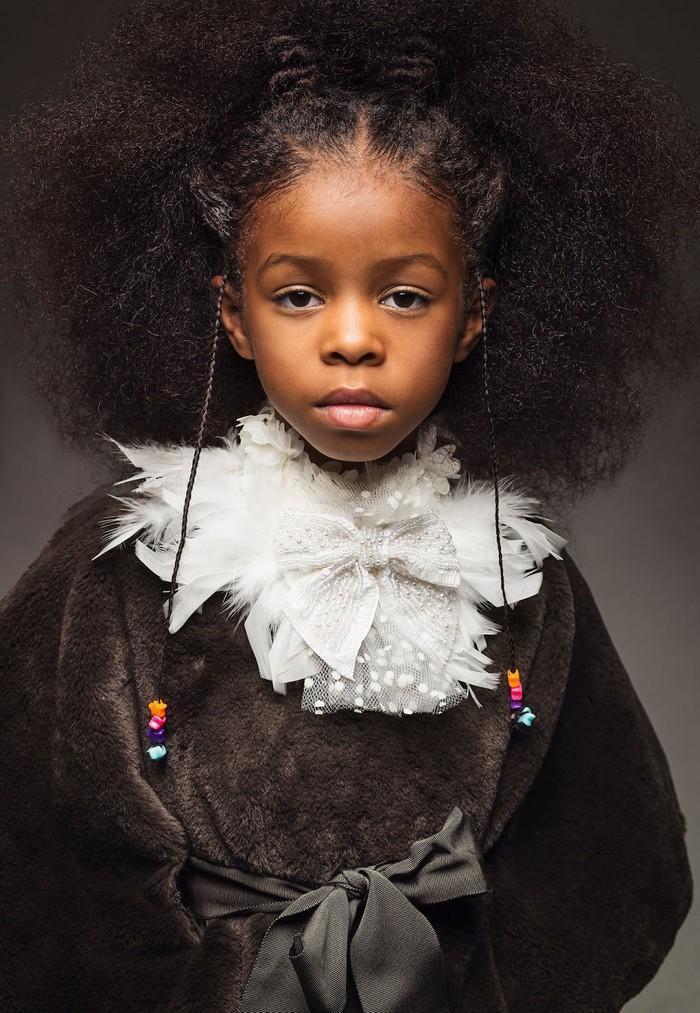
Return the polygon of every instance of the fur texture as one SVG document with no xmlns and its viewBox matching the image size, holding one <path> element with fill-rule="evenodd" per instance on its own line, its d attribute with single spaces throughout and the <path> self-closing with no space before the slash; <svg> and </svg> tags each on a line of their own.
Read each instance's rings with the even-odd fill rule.
<svg viewBox="0 0 700 1013">
<path fill-rule="evenodd" d="M 17 1013 L 85 1010 L 108 1013 L 234 1013 L 271 913 L 201 923 L 182 904 L 176 877 L 188 854 L 316 884 L 343 867 L 403 857 L 414 840 L 436 830 L 456 803 L 468 814 L 483 852 L 491 893 L 473 903 L 451 902 L 428 911 L 444 951 L 452 1013 L 611 1013 L 644 987 L 663 961 L 691 905 L 692 885 L 680 812 L 666 758 L 582 577 L 568 554 L 544 559 L 542 590 L 513 609 L 514 633 L 522 649 L 524 695 L 539 716 L 529 735 L 510 737 L 507 694 L 489 694 L 482 708 L 457 707 L 439 717 L 416 715 L 410 723 L 344 711 L 320 720 L 300 710 L 293 698 L 272 694 L 259 677 L 244 632 L 223 622 L 215 595 L 168 644 L 164 677 L 170 704 L 167 766 L 145 757 L 147 712 L 163 644 L 162 584 L 128 551 L 117 550 L 93 562 L 112 503 L 102 487 L 77 506 L 3 602 L 0 623 L 2 654 L 1 849 L 0 1008 Z M 489 645 L 495 660 L 504 658 L 504 636 L 498 633 Z"/>
</svg>

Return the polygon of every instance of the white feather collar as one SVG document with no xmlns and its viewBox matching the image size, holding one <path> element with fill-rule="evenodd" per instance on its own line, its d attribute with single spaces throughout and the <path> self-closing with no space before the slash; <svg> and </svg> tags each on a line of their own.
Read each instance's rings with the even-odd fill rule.
<svg viewBox="0 0 700 1013">
<path fill-rule="evenodd" d="M 202 448 L 190 503 L 186 542 L 181 556 L 169 630 L 174 634 L 213 592 L 224 591 L 223 610 L 242 619 L 262 677 L 271 681 L 276 692 L 285 693 L 288 682 L 304 679 L 301 707 L 321 715 L 341 708 L 384 711 L 393 715 L 443 711 L 470 696 L 481 707 L 472 687 L 497 688 L 500 674 L 487 671 L 486 638 L 500 629 L 479 610 L 486 603 L 503 604 L 495 533 L 493 484 L 460 478 L 454 444 L 438 445 L 438 428 L 425 422 L 417 434 L 416 450 L 381 465 L 370 461 L 355 468 L 311 463 L 301 438 L 265 403 L 259 413 L 241 417 L 222 439 L 223 447 Z M 146 444 L 123 445 L 111 440 L 140 471 L 123 482 L 139 481 L 133 497 L 112 496 L 127 508 L 102 522 L 108 529 L 106 543 L 95 559 L 136 534 L 135 551 L 139 560 L 169 585 L 181 531 L 185 495 L 195 448 Z M 499 511 L 506 595 L 511 605 L 540 591 L 544 556 L 558 555 L 566 540 L 530 517 L 538 501 L 516 489 L 512 477 L 499 481 Z"/>
</svg>

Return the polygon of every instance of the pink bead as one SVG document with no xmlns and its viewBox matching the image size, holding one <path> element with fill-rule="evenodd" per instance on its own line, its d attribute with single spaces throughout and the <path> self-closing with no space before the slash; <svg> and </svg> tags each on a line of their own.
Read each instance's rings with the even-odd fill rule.
<svg viewBox="0 0 700 1013">
<path fill-rule="evenodd" d="M 522 686 L 518 686 L 510 688 L 511 698 L 515 700 L 521 700 L 523 696 L 523 691 Z"/>
<path fill-rule="evenodd" d="M 160 730 L 166 723 L 166 719 L 154 714 L 147 726 L 156 730 Z"/>
</svg>

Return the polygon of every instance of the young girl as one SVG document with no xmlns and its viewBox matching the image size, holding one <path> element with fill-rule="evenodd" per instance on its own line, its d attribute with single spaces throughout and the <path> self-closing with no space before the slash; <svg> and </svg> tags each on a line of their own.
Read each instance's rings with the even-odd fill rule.
<svg viewBox="0 0 700 1013">
<path fill-rule="evenodd" d="M 77 446 L 109 452 L 116 478 L 78 503 L 3 603 L 1 1008 L 11 1010 L 441 1013 L 602 1013 L 619 1009 L 655 975 L 689 909 L 692 891 L 683 824 L 665 755 L 558 527 L 566 503 L 620 472 L 663 378 L 679 378 L 695 352 L 677 254 L 697 215 L 697 131 L 671 89 L 604 54 L 542 2 L 444 3 L 182 3 L 176 12 L 160 1 L 136 4 L 107 41 L 84 52 L 71 90 L 17 122 L 9 140 L 20 170 L 4 240 L 15 256 L 18 298 L 30 320 L 42 321 L 31 353 L 37 387 L 51 402 L 62 434 Z"/>
</svg>

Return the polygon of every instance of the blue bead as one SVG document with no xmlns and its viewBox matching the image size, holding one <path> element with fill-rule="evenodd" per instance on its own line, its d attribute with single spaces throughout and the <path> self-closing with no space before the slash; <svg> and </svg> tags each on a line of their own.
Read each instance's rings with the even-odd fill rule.
<svg viewBox="0 0 700 1013">
<path fill-rule="evenodd" d="M 525 707 L 521 712 L 517 720 L 517 723 L 522 724 L 528 727 L 531 726 L 536 717 L 535 713 L 531 711 L 530 707 Z"/>
<path fill-rule="evenodd" d="M 165 756 L 167 751 L 165 745 L 154 745 L 156 746 L 149 747 L 147 751 L 149 755 L 152 760 L 160 760 Z"/>
</svg>

